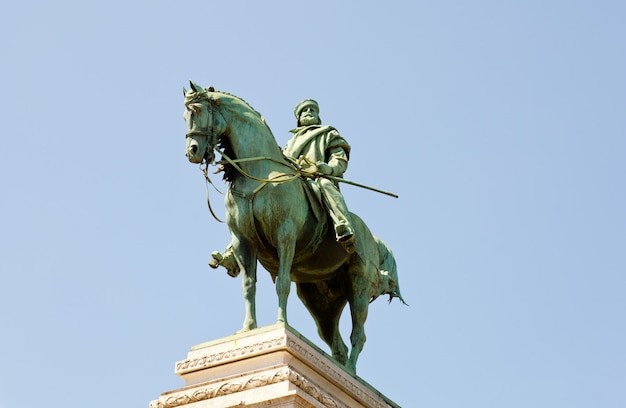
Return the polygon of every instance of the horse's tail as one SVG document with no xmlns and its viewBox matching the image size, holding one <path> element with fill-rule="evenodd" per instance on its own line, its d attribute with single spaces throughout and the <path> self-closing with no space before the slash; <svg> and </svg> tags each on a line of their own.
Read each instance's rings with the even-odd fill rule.
<svg viewBox="0 0 626 408">
<path fill-rule="evenodd" d="M 389 294 L 389 301 L 390 303 L 395 296 L 404 304 L 407 305 L 403 299 L 400 292 L 397 270 L 397 267 L 395 259 L 391 250 L 383 240 L 374 236 L 374 238 L 377 244 L 380 260 L 379 267 L 382 283 L 380 294 Z"/>
</svg>

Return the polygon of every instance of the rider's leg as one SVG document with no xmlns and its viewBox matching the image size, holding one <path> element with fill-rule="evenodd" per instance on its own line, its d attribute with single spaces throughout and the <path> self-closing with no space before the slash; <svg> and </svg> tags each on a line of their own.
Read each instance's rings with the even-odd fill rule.
<svg viewBox="0 0 626 408">
<path fill-rule="evenodd" d="M 317 183 L 321 190 L 324 203 L 329 213 L 334 225 L 337 241 L 343 245 L 345 250 L 350 253 L 354 251 L 356 247 L 353 227 L 352 227 L 348 210 L 343 196 L 336 185 L 329 180 L 322 177 L 317 179 Z"/>
</svg>

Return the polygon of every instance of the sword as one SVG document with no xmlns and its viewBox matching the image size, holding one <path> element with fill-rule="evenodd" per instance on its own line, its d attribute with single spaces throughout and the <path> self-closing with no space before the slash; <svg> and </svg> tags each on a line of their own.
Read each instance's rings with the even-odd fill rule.
<svg viewBox="0 0 626 408">
<path fill-rule="evenodd" d="M 319 177 L 324 177 L 333 181 L 338 182 L 344 183 L 352 185 L 369 190 L 387 195 L 396 198 L 400 197 L 393 193 L 362 184 L 339 177 L 327 175 L 325 175 L 318 173 Z"/>
<path fill-rule="evenodd" d="M 296 165 L 299 169 L 300 173 L 306 177 L 322 177 L 326 178 L 335 182 L 339 182 L 348 184 L 373 191 L 387 195 L 396 198 L 400 198 L 396 194 L 379 189 L 355 182 L 347 180 L 343 178 L 324 174 L 318 171 L 317 166 L 315 163 L 301 155 L 298 161 L 291 159 L 289 160 Z M 303 162 L 308 164 L 311 167 L 307 168 L 303 168 L 302 165 Z"/>
</svg>

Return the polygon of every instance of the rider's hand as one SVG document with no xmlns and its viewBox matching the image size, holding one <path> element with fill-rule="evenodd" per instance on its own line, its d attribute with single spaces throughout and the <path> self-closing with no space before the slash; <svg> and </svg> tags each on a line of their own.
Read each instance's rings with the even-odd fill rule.
<svg viewBox="0 0 626 408">
<path fill-rule="evenodd" d="M 333 171 L 332 167 L 330 167 L 327 163 L 321 162 L 317 162 L 316 165 L 318 172 L 324 175 L 332 175 Z"/>
</svg>

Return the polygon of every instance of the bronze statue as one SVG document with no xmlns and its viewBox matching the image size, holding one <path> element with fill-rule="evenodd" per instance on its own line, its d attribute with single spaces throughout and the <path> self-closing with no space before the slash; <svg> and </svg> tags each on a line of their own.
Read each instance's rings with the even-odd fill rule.
<svg viewBox="0 0 626 408">
<path fill-rule="evenodd" d="M 371 233 L 363 221 L 356 214 L 345 213 L 345 220 L 333 223 L 324 207 L 329 199 L 325 190 L 309 188 L 313 184 L 320 186 L 319 178 L 339 176 L 345 171 L 349 147 L 333 128 L 324 127 L 330 140 L 324 157 L 286 157 L 260 114 L 239 97 L 191 83 L 191 91 L 185 91 L 186 155 L 191 163 L 213 164 L 216 151 L 222 155 L 220 162 L 229 186 L 225 197 L 226 221 L 231 233 L 231 243 L 224 258 L 221 254 L 213 258 L 229 259 L 227 267 L 233 275 L 241 271 L 246 314 L 242 331 L 256 329 L 255 292 L 257 259 L 269 272 L 275 282 L 278 298 L 278 322 L 287 323 L 286 307 L 291 281 L 295 282 L 298 295 L 314 319 L 320 336 L 329 346 L 335 359 L 352 372 L 356 372 L 356 363 L 365 341 L 364 325 L 370 301 L 388 293 L 390 302 L 395 296 L 401 300 L 395 260 L 387 245 Z M 340 335 L 338 322 L 346 303 L 350 304 L 352 318 L 351 347 L 350 354 Z M 303 112 L 314 103 L 306 102 L 295 111 L 299 124 L 321 128 L 320 124 L 306 124 L 308 115 L 319 122 L 319 114 Z M 285 151 L 306 151 L 294 147 L 307 144 L 294 141 Z M 296 131 L 296 138 L 305 135 L 312 129 L 301 129 L 307 132 Z M 345 225 L 344 233 L 337 231 L 336 225 Z"/>
</svg>

